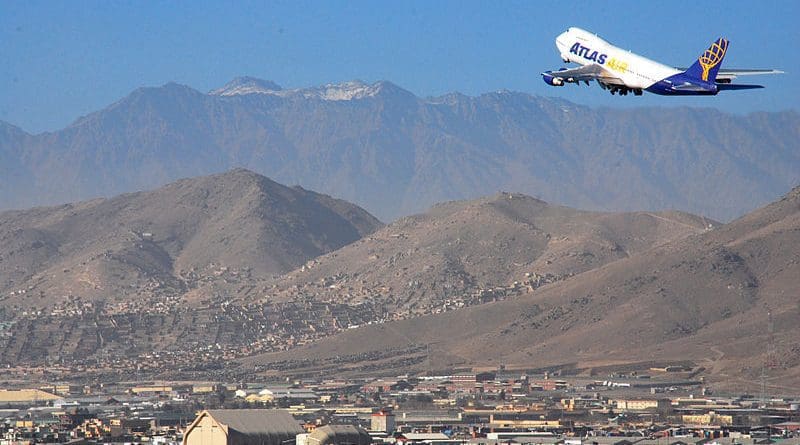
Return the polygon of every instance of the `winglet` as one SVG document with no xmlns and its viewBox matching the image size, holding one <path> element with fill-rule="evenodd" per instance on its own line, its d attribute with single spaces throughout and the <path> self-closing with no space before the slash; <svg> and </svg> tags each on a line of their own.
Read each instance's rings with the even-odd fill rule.
<svg viewBox="0 0 800 445">
<path fill-rule="evenodd" d="M 687 76 L 707 82 L 714 83 L 728 47 L 729 41 L 723 38 L 719 38 L 714 42 L 710 46 L 685 73 Z"/>
</svg>

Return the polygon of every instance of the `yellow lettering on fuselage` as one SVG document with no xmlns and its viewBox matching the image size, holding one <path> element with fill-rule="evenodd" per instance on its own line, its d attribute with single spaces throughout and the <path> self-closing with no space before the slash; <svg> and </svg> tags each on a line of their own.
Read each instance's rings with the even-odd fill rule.
<svg viewBox="0 0 800 445">
<path fill-rule="evenodd" d="M 609 68 L 615 71 L 623 73 L 627 71 L 628 67 L 628 63 L 615 58 L 611 58 L 606 64 Z"/>
</svg>

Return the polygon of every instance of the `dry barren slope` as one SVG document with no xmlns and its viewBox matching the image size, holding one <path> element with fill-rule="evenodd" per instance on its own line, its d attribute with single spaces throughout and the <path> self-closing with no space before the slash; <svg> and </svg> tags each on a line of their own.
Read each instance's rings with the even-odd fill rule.
<svg viewBox="0 0 800 445">
<path fill-rule="evenodd" d="M 152 294 L 174 295 L 185 292 L 193 283 L 225 268 L 255 277 L 270 277 L 295 268 L 309 259 L 350 243 L 382 226 L 379 221 L 355 205 L 295 187 L 288 188 L 247 170 L 237 169 L 227 173 L 178 181 L 153 191 L 128 194 L 115 197 L 53 207 L 0 213 L 0 294 L 4 305 L 23 304 L 29 307 L 44 307 L 76 296 L 86 300 L 122 299 L 126 296 Z"/>
<path fill-rule="evenodd" d="M 281 277 L 273 294 L 296 293 L 296 289 L 325 300 L 354 301 L 387 297 L 387 307 L 398 309 L 432 305 L 483 289 L 510 285 L 514 282 L 540 284 L 559 280 L 641 252 L 650 247 L 707 230 L 712 221 L 680 212 L 607 213 L 582 211 L 553 205 L 521 194 L 501 193 L 490 197 L 469 201 L 449 202 L 435 206 L 426 213 L 401 219 L 348 246 L 310 261 L 301 268 Z"/>
<path fill-rule="evenodd" d="M 407 369 L 444 366 L 497 364 L 538 366 L 576 363 L 583 367 L 648 360 L 691 360 L 706 368 L 710 379 L 718 385 L 755 389 L 762 363 L 771 362 L 770 385 L 774 391 L 800 389 L 800 249 L 800 188 L 796 188 L 780 200 L 713 231 L 681 239 L 545 287 L 520 298 L 416 319 L 361 328 L 287 354 L 267 355 L 250 359 L 265 365 L 289 359 L 315 358 L 305 367 L 324 366 L 332 357 L 345 356 L 356 363 L 380 350 L 410 351 Z M 772 315 L 774 349 L 770 347 L 768 313 Z M 340 363 L 335 369 L 347 370 Z"/>
</svg>

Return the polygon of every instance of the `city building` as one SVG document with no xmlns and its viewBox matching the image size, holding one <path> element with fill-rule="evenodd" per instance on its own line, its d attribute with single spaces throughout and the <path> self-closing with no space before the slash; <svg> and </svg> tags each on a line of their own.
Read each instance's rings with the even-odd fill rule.
<svg viewBox="0 0 800 445">
<path fill-rule="evenodd" d="M 395 431 L 396 429 L 395 415 L 389 411 L 381 410 L 371 415 L 371 429 L 372 431 L 389 433 Z"/>
<path fill-rule="evenodd" d="M 297 435 L 306 432 L 289 412 L 284 410 L 258 409 L 220 409 L 221 410 L 203 410 L 186 430 L 183 440 L 183 445 L 286 445 L 294 442 Z"/>
</svg>

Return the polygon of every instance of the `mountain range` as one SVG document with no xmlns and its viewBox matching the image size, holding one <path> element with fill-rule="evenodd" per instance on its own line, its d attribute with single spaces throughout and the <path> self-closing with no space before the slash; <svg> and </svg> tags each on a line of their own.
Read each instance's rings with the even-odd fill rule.
<svg viewBox="0 0 800 445">
<path fill-rule="evenodd" d="M 560 100 L 504 90 L 471 97 L 455 93 L 423 99 L 389 82 L 364 83 L 356 81 L 302 89 L 283 89 L 275 83 L 252 78 L 239 78 L 206 94 L 173 82 L 160 87 L 141 88 L 108 107 L 80 118 L 63 130 L 33 135 L 6 123 L 0 123 L 0 208 L 7 209 L 57 204 L 155 188 L 178 179 L 222 172 L 240 166 L 287 184 L 295 184 L 353 202 L 386 221 L 417 213 L 438 202 L 479 198 L 507 189 L 577 208 L 610 211 L 629 211 L 675 209 L 727 221 L 777 198 L 800 180 L 800 117 L 795 111 L 733 115 L 709 108 L 592 109 Z"/>
</svg>

